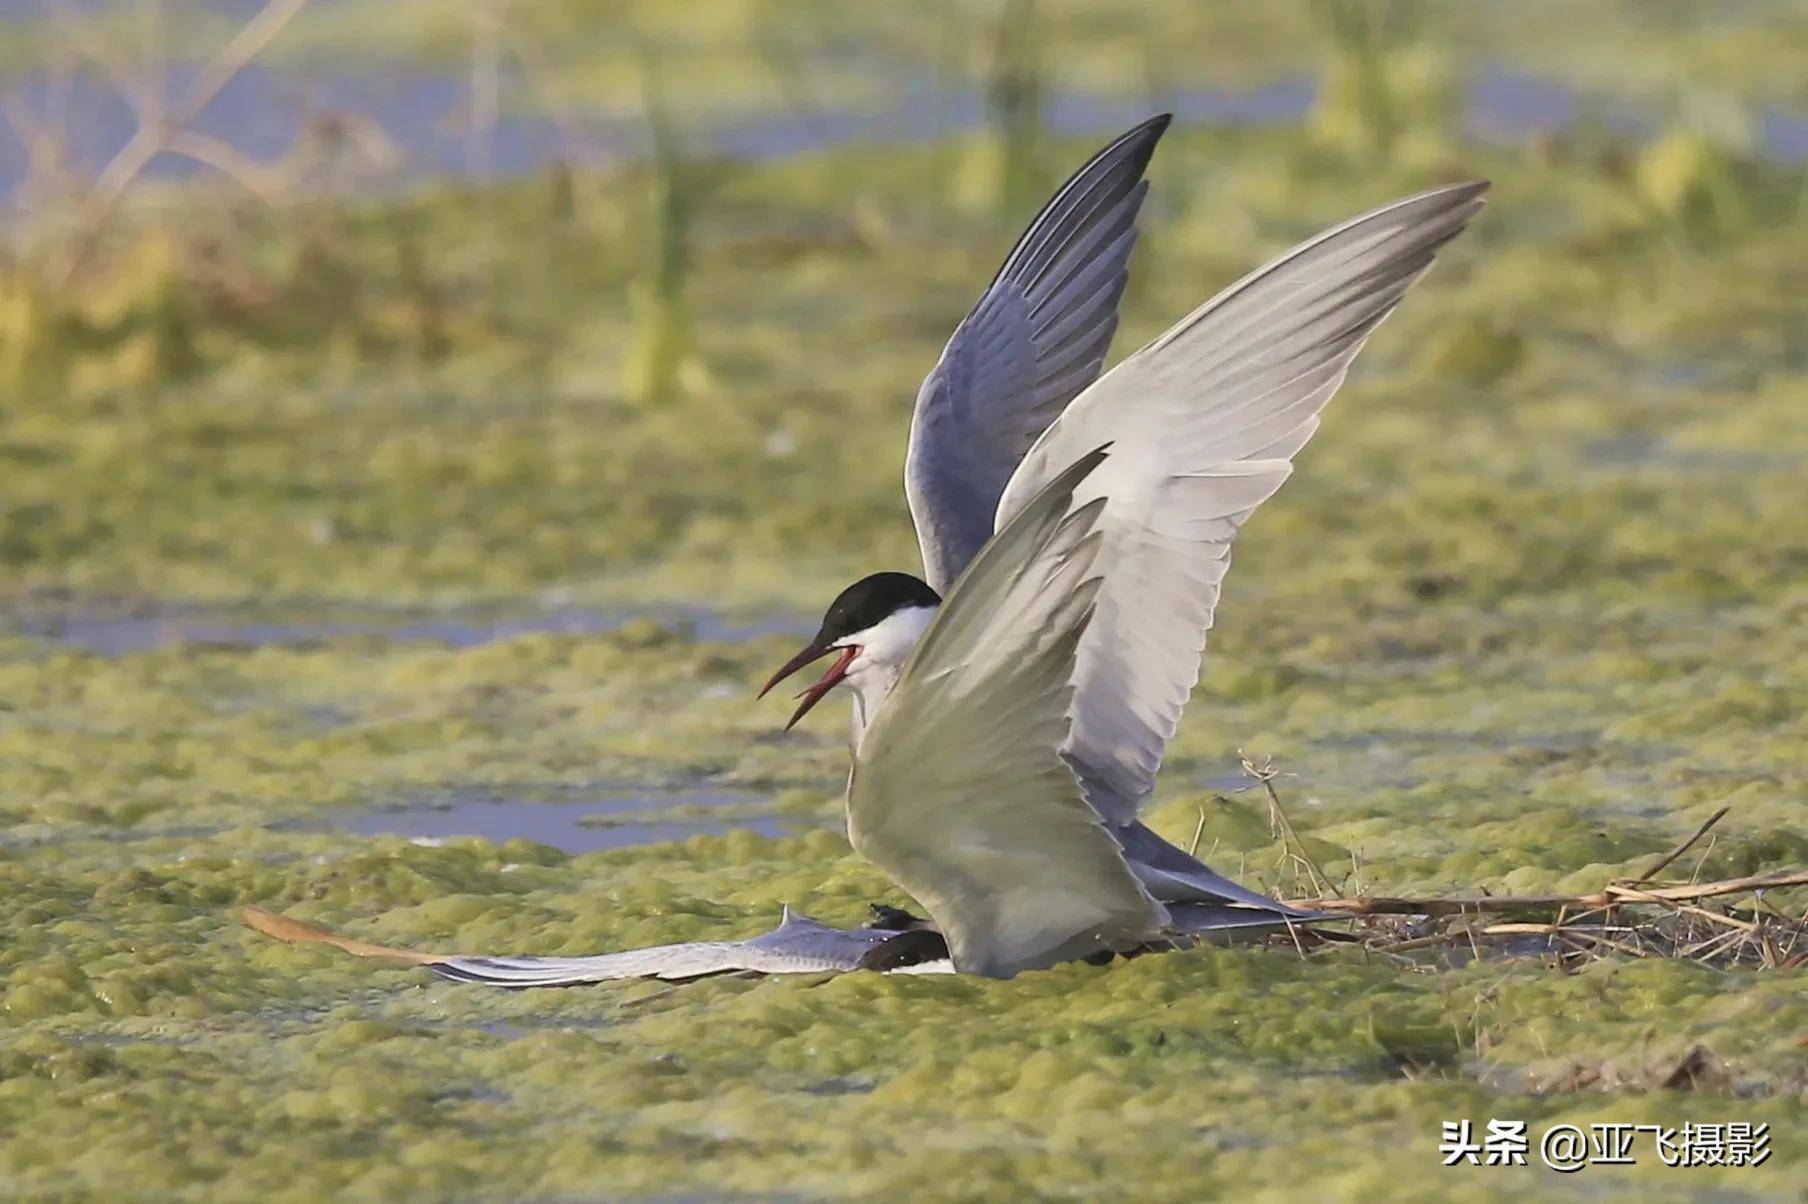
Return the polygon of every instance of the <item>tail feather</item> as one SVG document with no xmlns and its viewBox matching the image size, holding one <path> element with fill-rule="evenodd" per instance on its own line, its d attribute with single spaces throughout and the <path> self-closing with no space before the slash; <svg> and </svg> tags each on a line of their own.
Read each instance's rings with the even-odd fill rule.
<svg viewBox="0 0 1808 1204">
<path fill-rule="evenodd" d="M 1216 873 L 1194 857 L 1176 847 L 1138 821 L 1111 827 L 1132 871 L 1156 900 L 1168 904 L 1213 904 L 1257 911 L 1296 921 L 1324 918 L 1317 913 L 1306 912 L 1250 890 Z"/>
</svg>

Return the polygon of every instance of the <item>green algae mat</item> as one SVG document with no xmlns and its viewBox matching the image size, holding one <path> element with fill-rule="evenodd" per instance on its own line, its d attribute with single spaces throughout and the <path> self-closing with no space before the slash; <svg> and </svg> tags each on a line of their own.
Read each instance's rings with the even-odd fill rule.
<svg viewBox="0 0 1808 1204">
<path fill-rule="evenodd" d="M 1410 962 L 1350 949 L 1208 949 L 990 981 L 850 975 L 504 993 L 255 934 L 236 918 L 252 905 L 420 952 L 584 953 L 765 931 L 786 904 L 835 924 L 904 898 L 846 848 L 836 815 L 846 753 L 838 718 L 781 736 L 784 712 L 751 696 L 840 582 L 915 559 L 898 480 L 913 389 L 1009 238 L 988 216 L 935 193 L 936 147 L 850 150 L 719 172 L 693 218 L 686 303 L 694 333 L 673 393 L 628 399 L 613 368 L 645 333 L 631 297 L 656 208 L 638 171 L 326 206 L 287 222 L 251 214 L 223 250 L 206 210 L 147 213 L 121 226 L 109 276 L 62 297 L 9 280 L 0 481 L 5 637 L 0 640 L 0 1196 L 16 1200 L 1008 1199 L 1791 1198 L 1807 1174 L 1808 976 L 1671 959 L 1483 957 Z M 1730 813 L 1677 867 L 1705 879 L 1808 866 L 1808 336 L 1808 212 L 1798 170 L 1675 136 L 1640 146 L 1414 147 L 1377 161 L 1304 131 L 1175 131 L 1162 152 L 1119 354 L 1275 249 L 1367 206 L 1447 178 L 1493 177 L 1491 208 L 1378 337 L 1288 486 L 1244 532 L 1197 696 L 1171 754 L 1153 822 L 1253 886 L 1307 893 L 1238 757 L 1273 758 L 1295 828 L 1346 895 L 1587 893 L 1646 868 L 1725 805 Z M 418 838 L 354 818 L 477 800 L 692 823 L 695 836 L 573 850 L 521 836 Z M 1549 1170 L 1546 1133 L 1635 1125 L 1628 1164 Z M 1685 1129 L 1724 1156 L 1768 1126 L 1759 1166 L 1667 1166 L 1657 1138 Z M 473 612 L 509 617 L 484 633 L 408 617 Z M 1808 892 L 1781 891 L 1755 904 L 1800 917 Z M 575 608 L 604 618 L 567 626 L 533 618 Z M 328 278 L 351 300 L 309 300 Z"/>
</svg>

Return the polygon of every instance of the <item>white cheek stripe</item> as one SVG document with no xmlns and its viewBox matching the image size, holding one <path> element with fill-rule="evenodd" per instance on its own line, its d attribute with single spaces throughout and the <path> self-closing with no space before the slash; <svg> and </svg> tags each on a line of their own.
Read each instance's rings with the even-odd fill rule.
<svg viewBox="0 0 1808 1204">
<path fill-rule="evenodd" d="M 859 645 L 863 650 L 850 667 L 851 672 L 869 663 L 896 666 L 902 664 L 925 632 L 936 612 L 935 607 L 921 606 L 900 609 L 873 626 L 838 640 L 838 646 Z"/>
</svg>

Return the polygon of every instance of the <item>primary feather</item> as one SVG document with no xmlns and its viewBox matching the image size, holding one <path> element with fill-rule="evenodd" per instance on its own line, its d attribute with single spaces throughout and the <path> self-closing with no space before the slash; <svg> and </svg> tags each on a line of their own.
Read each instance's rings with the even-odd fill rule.
<svg viewBox="0 0 1808 1204">
<path fill-rule="evenodd" d="M 1429 266 L 1438 248 L 1461 231 L 1480 208 L 1486 183 L 1470 183 L 1427 192 L 1371 212 L 1296 247 L 1219 294 L 1089 387 L 1049 426 L 1023 459 L 1002 496 L 995 521 L 1000 528 L 1083 450 L 1112 440 L 1113 456 L 1074 493 L 1075 508 L 1105 496 L 1111 501 L 1099 523 L 1097 614 L 1077 648 L 1072 732 L 1064 750 L 1095 809 L 1113 824 L 1129 824 L 1152 790 L 1162 757 L 1194 685 L 1235 536 L 1254 509 L 1280 486 L 1367 337 Z"/>
<path fill-rule="evenodd" d="M 774 974 L 852 971 L 862 965 L 862 959 L 899 933 L 879 928 L 835 929 L 786 908 L 779 928 L 749 939 L 737 941 L 699 941 L 579 957 L 483 955 L 456 956 L 429 961 L 428 968 L 446 979 L 514 988 L 555 987 L 639 978 L 683 981 L 735 972 Z M 893 972 L 934 973 L 950 968 L 946 961 L 909 965 Z"/>
<path fill-rule="evenodd" d="M 928 583 L 943 594 L 991 534 L 997 502 L 1022 456 L 1060 411 L 1098 376 L 1114 332 L 1136 234 L 1135 222 L 1147 189 L 1143 175 L 1170 117 L 1163 115 L 1142 123 L 1103 149 L 1068 181 L 1025 231 L 985 293 L 957 329 L 920 390 L 913 415 L 906 464 L 906 492 L 921 547 Z"/>
</svg>

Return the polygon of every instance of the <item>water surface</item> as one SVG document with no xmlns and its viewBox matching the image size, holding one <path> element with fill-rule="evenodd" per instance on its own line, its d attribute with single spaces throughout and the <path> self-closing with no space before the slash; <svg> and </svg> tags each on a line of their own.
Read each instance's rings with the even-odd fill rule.
<svg viewBox="0 0 1808 1204">
<path fill-rule="evenodd" d="M 659 794 L 584 802 L 553 802 L 481 795 L 456 796 L 445 802 L 360 809 L 326 816 L 321 822 L 333 829 L 357 835 L 397 835 L 423 843 L 475 836 L 498 845 L 516 837 L 552 846 L 573 855 L 745 829 L 770 837 L 793 834 L 808 824 L 795 818 L 754 811 L 759 798 L 751 793 L 714 789 L 688 789 Z M 661 811 L 682 812 L 670 818 L 659 818 Z"/>
<path fill-rule="evenodd" d="M 565 159 L 633 159 L 646 152 L 645 120 L 640 114 L 588 109 L 575 115 L 582 132 L 582 152 L 555 120 L 529 112 L 505 111 L 480 151 L 462 129 L 469 100 L 465 73 L 414 68 L 378 76 L 253 66 L 234 78 L 195 123 L 196 130 L 230 143 L 255 159 L 274 162 L 302 137 L 310 124 L 333 114 L 352 114 L 382 130 L 400 162 L 372 179 L 493 178 L 524 175 Z M 693 121 L 685 136 L 691 151 L 762 162 L 855 144 L 920 142 L 979 129 L 989 120 L 985 93 L 974 87 L 938 88 L 930 77 L 894 80 L 886 104 L 861 111 L 814 108 L 760 111 L 741 117 Z M 1309 114 L 1318 96 L 1315 80 L 1299 75 L 1249 89 L 1186 88 L 1126 99 L 1052 87 L 1042 107 L 1048 129 L 1066 135 L 1110 134 L 1162 107 L 1194 125 L 1261 126 L 1294 123 Z M 1477 73 L 1461 102 L 1464 127 L 1474 136 L 1505 142 L 1572 129 L 1586 115 L 1620 134 L 1647 137 L 1663 124 L 1652 108 L 1629 99 L 1588 95 L 1560 80 L 1495 64 Z M 18 93 L 37 109 L 55 101 L 76 116 L 69 137 L 71 159 L 96 171 L 133 135 L 133 111 L 108 80 L 78 72 L 58 85 L 41 76 L 24 81 Z M 1808 117 L 1771 106 L 1754 114 L 1753 147 L 1770 158 L 1793 163 L 1808 158 Z M 9 196 L 27 179 L 27 159 L 15 134 L 0 124 L 0 197 Z M 185 159 L 163 155 L 147 174 L 173 179 L 192 177 L 206 170 Z M 172 70 L 172 94 L 187 90 L 195 69 Z"/>
<path fill-rule="evenodd" d="M 771 634 L 808 634 L 809 626 L 801 617 L 776 614 L 732 616 L 702 605 L 673 605 L 653 609 L 556 605 L 445 609 L 368 607 L 330 603 L 272 607 L 247 607 L 151 602 L 111 609 L 90 604 L 28 612 L 11 623 L 17 632 L 101 656 L 124 656 L 172 646 L 282 646 L 361 636 L 465 648 L 534 633 L 583 636 L 613 632 L 629 622 L 649 620 L 709 642 L 740 642 Z"/>
</svg>

